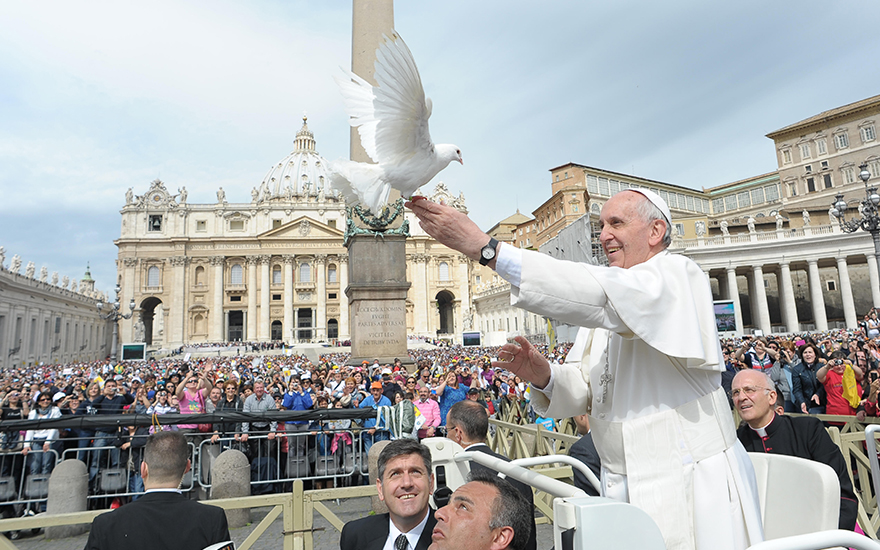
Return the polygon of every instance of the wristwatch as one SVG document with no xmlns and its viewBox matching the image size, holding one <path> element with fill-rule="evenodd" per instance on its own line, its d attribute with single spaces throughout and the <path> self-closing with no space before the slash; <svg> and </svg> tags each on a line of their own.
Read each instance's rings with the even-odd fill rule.
<svg viewBox="0 0 880 550">
<path fill-rule="evenodd" d="M 479 263 L 484 266 L 488 264 L 488 262 L 495 258 L 496 254 L 496 248 L 498 245 L 498 241 L 494 237 L 490 237 L 490 242 L 481 249 Z"/>
</svg>

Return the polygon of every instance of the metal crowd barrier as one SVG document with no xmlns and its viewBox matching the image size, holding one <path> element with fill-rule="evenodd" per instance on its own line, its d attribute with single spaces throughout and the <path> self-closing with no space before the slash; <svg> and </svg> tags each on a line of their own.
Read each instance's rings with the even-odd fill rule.
<svg viewBox="0 0 880 550">
<path fill-rule="evenodd" d="M 61 456 L 61 460 L 78 459 L 85 463 L 89 476 L 89 489 L 87 499 L 92 500 L 119 497 L 130 497 L 143 494 L 144 489 L 136 458 L 137 454 L 143 452 L 143 447 L 123 449 L 108 444 L 108 446 L 98 446 L 76 447 L 65 449 Z M 191 491 L 194 487 L 193 472 L 188 472 L 184 477 L 181 486 L 183 492 Z M 189 444 L 191 463 L 196 464 L 196 447 L 190 440 Z M 73 438 L 61 441 L 78 441 L 86 438 Z"/>
<path fill-rule="evenodd" d="M 271 440 L 265 435 L 249 435 L 246 444 L 233 437 L 220 438 L 213 444 L 209 437 L 200 442 L 198 452 L 200 471 L 197 483 L 207 491 L 213 486 L 210 473 L 214 460 L 226 449 L 238 449 L 248 456 L 251 465 L 252 481 L 252 494 L 265 494 L 285 490 L 295 480 L 331 481 L 334 486 L 350 485 L 355 475 L 368 476 L 368 462 L 362 439 L 357 431 L 350 430 L 314 430 L 286 432 L 282 435 Z M 336 451 L 332 450 L 335 439 Z"/>
<path fill-rule="evenodd" d="M 49 451 L 37 450 L 30 450 L 26 456 L 19 451 L 6 452 L 0 455 L 0 507 L 16 506 L 20 508 L 41 506 L 47 500 L 49 480 L 51 473 L 58 461 L 58 452 L 54 441 L 49 442 L 53 447 Z M 50 457 L 45 468 L 42 463 L 46 454 Z"/>
<path fill-rule="evenodd" d="M 211 443 L 211 433 L 187 433 L 193 467 L 184 478 L 181 488 L 184 493 L 198 488 L 207 492 L 211 487 L 211 470 L 214 461 L 226 448 L 239 448 L 246 451 L 252 468 L 252 494 L 265 494 L 290 489 L 294 480 L 330 481 L 334 486 L 349 485 L 368 476 L 368 460 L 359 429 L 333 430 L 319 429 L 286 432 L 272 443 L 266 434 L 250 435 L 246 447 L 230 436 Z M 50 473 L 61 459 L 78 459 L 85 463 L 89 474 L 89 500 L 119 497 L 134 497 L 144 491 L 137 464 L 142 457 L 143 447 L 124 449 L 106 443 L 118 441 L 113 433 L 105 436 L 84 438 L 66 437 L 53 442 L 52 458 L 47 469 Z M 18 452 L 0 453 L 0 509 L 5 505 L 16 507 L 16 516 L 22 507 L 46 502 L 49 475 L 30 479 L 27 471 L 31 462 L 42 456 L 42 451 L 30 451 L 27 459 Z M 288 427 L 284 420 L 303 418 L 322 424 L 335 418 L 360 419 L 370 418 L 371 411 L 280 411 L 265 413 L 226 413 L 202 415 L 164 415 L 157 418 L 164 425 L 205 421 L 216 423 L 250 421 L 277 421 L 282 430 Z M 37 421 L 23 420 L 1 422 L 0 431 L 52 428 L 86 429 L 85 420 L 95 427 L 107 426 L 108 431 L 131 425 L 142 426 L 155 424 L 158 420 L 146 415 L 106 415 L 100 425 L 94 422 L 94 417 L 65 416 L 60 419 Z M 334 438 L 337 444 L 336 452 L 331 451 Z"/>
</svg>

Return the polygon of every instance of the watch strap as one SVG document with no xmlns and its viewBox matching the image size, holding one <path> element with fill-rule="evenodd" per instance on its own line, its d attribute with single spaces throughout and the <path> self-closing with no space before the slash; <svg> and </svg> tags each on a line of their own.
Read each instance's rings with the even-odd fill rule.
<svg viewBox="0 0 880 550">
<path fill-rule="evenodd" d="M 479 261 L 480 264 L 485 266 L 490 261 L 496 257 L 497 253 L 497 248 L 499 243 L 494 237 L 490 237 L 490 240 L 481 250 Z M 494 252 L 491 258 L 487 259 L 483 256 L 482 251 L 488 248 Z"/>
</svg>

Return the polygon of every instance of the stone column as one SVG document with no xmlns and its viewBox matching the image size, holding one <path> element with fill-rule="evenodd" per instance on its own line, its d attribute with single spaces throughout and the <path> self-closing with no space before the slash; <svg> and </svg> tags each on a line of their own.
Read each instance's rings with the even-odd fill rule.
<svg viewBox="0 0 880 550">
<path fill-rule="evenodd" d="M 173 274 L 173 287 L 170 292 L 172 297 L 171 304 L 170 320 L 166 320 L 166 343 L 173 347 L 182 345 L 186 339 L 185 319 L 186 305 L 186 271 L 189 264 L 189 259 L 185 256 L 178 256 L 170 258 Z"/>
<path fill-rule="evenodd" d="M 766 290 L 764 284 L 763 271 L 762 266 L 753 266 L 753 273 L 755 289 L 755 298 L 757 309 L 757 314 L 756 319 L 758 327 L 766 334 L 770 334 L 772 331 L 766 294 Z"/>
<path fill-rule="evenodd" d="M 784 323 L 788 332 L 795 332 L 799 330 L 799 322 L 797 314 L 797 310 L 791 277 L 790 266 L 788 262 L 781 262 L 778 280 L 778 286 L 780 294 L 780 299 L 781 311 Z"/>
<path fill-rule="evenodd" d="M 427 333 L 427 306 L 428 302 L 427 289 L 427 273 L 426 269 L 428 257 L 425 253 L 412 254 L 412 263 L 411 261 L 413 282 L 412 291 L 412 298 L 414 306 L 413 317 L 414 326 L 413 329 L 416 335 L 423 335 Z"/>
<path fill-rule="evenodd" d="M 327 258 L 327 254 L 318 254 L 315 258 L 315 269 L 317 300 L 316 314 L 313 318 L 313 322 L 316 327 L 316 332 L 315 337 L 318 341 L 327 339 L 326 298 L 327 300 L 325 267 Z"/>
<path fill-rule="evenodd" d="M 872 301 L 874 307 L 880 307 L 880 273 L 878 273 L 877 257 L 873 254 L 866 254 L 869 279 L 871 289 Z"/>
<path fill-rule="evenodd" d="M 249 341 L 256 341 L 258 338 L 257 297 L 257 270 L 258 258 L 254 256 L 248 256 L 246 260 L 248 270 L 247 293 L 247 310 L 246 315 L 247 319 L 245 336 L 242 340 Z"/>
<path fill-rule="evenodd" d="M 134 258 L 123 258 L 122 263 L 123 267 L 121 284 L 122 288 L 121 297 L 121 308 L 124 308 L 123 313 L 127 313 L 128 305 L 135 296 L 139 294 L 136 287 L 137 283 L 136 278 L 136 268 L 138 264 L 138 260 Z M 120 340 L 131 341 L 133 334 L 133 325 L 139 318 L 139 311 L 129 319 L 120 319 L 118 325 L 118 332 Z M 112 302 L 116 295 L 111 292 L 108 293 L 108 301 Z M 59 336 L 54 334 L 54 325 L 52 325 L 51 330 L 52 337 Z M 139 308 L 139 304 L 140 300 L 136 299 L 136 309 Z M 105 304 L 105 311 L 106 313 L 108 305 Z M 54 341 L 49 348 L 54 347 Z M 60 348 L 55 352 L 60 353 Z"/>
<path fill-rule="evenodd" d="M 348 279 L 348 255 L 340 255 L 338 259 L 339 261 L 337 270 L 341 292 L 340 297 L 339 334 L 339 340 L 346 340 L 350 338 L 351 331 L 350 328 L 350 304 L 347 293 Z"/>
<path fill-rule="evenodd" d="M 224 313 L 223 309 L 224 297 L 224 273 L 225 257 L 219 256 L 211 258 L 210 262 L 214 269 L 213 296 L 213 303 L 211 311 L 211 316 L 212 320 L 209 340 L 216 342 L 220 342 L 225 340 L 224 335 Z"/>
<path fill-rule="evenodd" d="M 282 255 L 283 267 L 283 281 L 284 285 L 283 302 L 283 332 L 282 339 L 291 344 L 294 340 L 293 301 L 294 282 L 293 279 L 293 267 L 295 260 L 294 255 Z"/>
<path fill-rule="evenodd" d="M 728 266 L 726 270 L 727 288 L 728 298 L 734 302 L 734 310 L 735 316 L 736 332 L 741 335 L 744 331 L 740 301 L 735 268 Z"/>
<path fill-rule="evenodd" d="M 470 261 L 465 254 L 460 254 L 458 258 L 458 276 L 456 281 L 456 286 L 459 290 L 459 295 L 462 313 L 468 312 L 472 303 L 469 293 L 470 285 Z M 459 328 L 463 330 L 463 324 L 459 324 Z"/>
<path fill-rule="evenodd" d="M 712 278 L 710 274 L 709 270 L 703 269 L 704 274 L 706 278 L 710 288 L 710 294 L 711 292 L 711 280 Z M 713 301 L 714 299 L 714 294 L 713 296 Z M 719 287 L 720 289 L 720 284 Z"/>
<path fill-rule="evenodd" d="M 250 463 L 247 457 L 239 451 L 230 449 L 221 453 L 214 462 L 211 473 L 213 479 L 210 499 L 216 499 L 243 497 L 250 496 Z M 243 527 L 251 521 L 249 508 L 226 511 L 228 527 L 233 528 Z"/>
<path fill-rule="evenodd" d="M 376 86 L 374 74 L 375 53 L 380 43 L 383 34 L 390 36 L 394 27 L 393 10 L 393 0 L 354 0 L 352 8 L 352 56 L 351 71 Z M 361 144 L 357 128 L 352 126 L 350 137 L 350 156 L 351 160 L 362 162 L 373 162 L 366 153 Z M 392 200 L 395 198 L 393 191 Z"/>
<path fill-rule="evenodd" d="M 259 341 L 263 342 L 269 341 L 271 337 L 270 322 L 270 288 L 271 283 L 270 276 L 270 270 L 271 256 L 267 255 L 262 255 L 258 257 L 261 272 L 259 330 Z"/>
<path fill-rule="evenodd" d="M 848 328 L 856 328 L 858 324 L 852 291 L 851 283 L 848 272 L 846 257 L 839 257 L 836 259 L 838 269 L 840 285 L 840 289 L 842 300 L 846 326 Z"/>
<path fill-rule="evenodd" d="M 822 286 L 818 266 L 818 259 L 808 260 L 808 267 L 809 283 L 815 330 L 820 331 L 828 330 L 828 326 Z"/>
<path fill-rule="evenodd" d="M 83 512 L 87 510 L 88 480 L 88 468 L 83 462 L 73 459 L 67 459 L 58 464 L 50 476 L 48 486 L 47 515 L 56 515 L 68 513 Z M 76 536 L 88 531 L 88 524 L 78 524 L 74 525 L 51 527 L 46 528 L 46 535 L 54 539 Z"/>
</svg>

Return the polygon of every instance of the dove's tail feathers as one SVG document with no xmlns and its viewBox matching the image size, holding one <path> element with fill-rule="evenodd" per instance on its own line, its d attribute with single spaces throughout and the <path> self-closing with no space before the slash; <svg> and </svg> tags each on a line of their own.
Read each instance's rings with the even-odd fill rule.
<svg viewBox="0 0 880 550">
<path fill-rule="evenodd" d="M 359 202 L 371 210 L 374 214 L 378 214 L 383 206 L 387 203 L 390 194 L 391 186 L 384 181 L 384 171 L 377 165 L 346 160 L 337 160 L 330 163 L 329 169 L 332 187 L 341 192 L 349 204 Z"/>
</svg>

